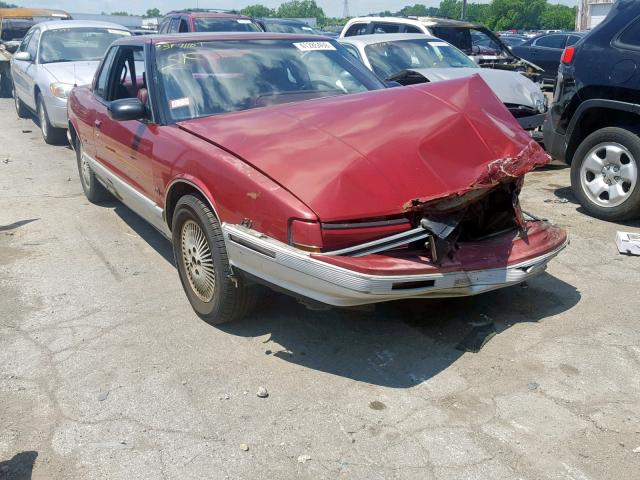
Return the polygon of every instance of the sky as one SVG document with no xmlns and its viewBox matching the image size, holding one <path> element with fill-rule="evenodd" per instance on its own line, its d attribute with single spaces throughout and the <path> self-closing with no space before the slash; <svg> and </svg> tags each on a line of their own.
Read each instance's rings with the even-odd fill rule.
<svg viewBox="0 0 640 480">
<path fill-rule="evenodd" d="M 259 3 L 271 7 L 276 7 L 283 1 L 279 0 L 103 0 L 99 1 L 91 0 L 34 0 L 27 1 L 13 0 L 14 3 L 22 4 L 32 7 L 59 8 L 72 13 L 95 13 L 125 10 L 133 14 L 141 14 L 150 8 L 159 8 L 162 13 L 174 9 L 199 6 L 201 8 L 240 9 L 247 5 Z M 407 5 L 419 3 L 429 6 L 438 6 L 441 0 L 349 0 L 350 15 L 363 15 L 368 13 L 388 10 L 396 11 Z M 322 7 L 326 15 L 333 17 L 341 17 L 343 12 L 343 0 L 316 0 L 317 4 Z M 551 3 L 562 3 L 568 5 L 575 5 L 577 0 L 551 0 Z"/>
</svg>

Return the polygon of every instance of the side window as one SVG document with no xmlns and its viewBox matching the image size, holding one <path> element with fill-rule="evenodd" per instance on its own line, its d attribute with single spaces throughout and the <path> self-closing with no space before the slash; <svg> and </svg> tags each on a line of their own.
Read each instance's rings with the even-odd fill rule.
<svg viewBox="0 0 640 480">
<path fill-rule="evenodd" d="M 419 28 L 411 25 L 407 25 L 406 27 L 405 25 L 405 33 L 423 33 Z"/>
<path fill-rule="evenodd" d="M 567 35 L 550 35 L 539 38 L 535 43 L 535 46 L 540 47 L 559 49 L 564 49 L 567 38 Z"/>
<path fill-rule="evenodd" d="M 374 23 L 374 28 L 373 33 L 376 34 L 395 33 L 399 33 L 400 31 L 400 25 L 394 24 L 380 23 L 376 23 L 375 25 Z"/>
<path fill-rule="evenodd" d="M 146 89 L 146 80 L 143 47 L 131 47 L 127 46 L 118 48 L 118 54 L 115 61 L 114 68 L 111 68 L 112 73 L 110 77 L 112 82 L 109 93 L 105 98 L 110 101 L 128 98 L 136 98 L 141 90 Z"/>
<path fill-rule="evenodd" d="M 26 51 L 31 55 L 32 61 L 35 62 L 37 54 L 38 45 L 41 33 L 40 29 L 35 29 L 26 47 Z"/>
<path fill-rule="evenodd" d="M 173 17 L 171 20 L 171 22 L 169 28 L 169 33 L 177 33 L 179 29 L 180 20 L 179 17 Z"/>
<path fill-rule="evenodd" d="M 22 52 L 26 51 L 28 45 L 31 38 L 33 34 L 33 31 L 30 31 L 24 38 L 21 43 L 18 49 L 18 52 Z"/>
<path fill-rule="evenodd" d="M 180 34 L 181 33 L 189 32 L 189 24 L 186 18 L 184 18 L 184 17 L 180 19 L 179 30 Z"/>
<path fill-rule="evenodd" d="M 94 89 L 95 95 L 102 98 L 106 98 L 106 93 L 110 68 L 114 58 L 117 51 L 117 47 L 112 47 L 107 53 L 104 60 L 100 71 L 96 78 Z"/>
<path fill-rule="evenodd" d="M 163 20 L 159 28 L 158 32 L 162 34 L 163 33 L 167 33 L 169 24 L 169 20 Z"/>
<path fill-rule="evenodd" d="M 352 55 L 356 58 L 356 59 L 361 60 L 359 53 L 356 47 L 350 44 L 342 44 L 343 47 Z"/>
<path fill-rule="evenodd" d="M 364 35 L 368 32 L 367 31 L 368 24 L 364 23 L 354 23 L 347 31 L 344 36 L 349 36 Z"/>
<path fill-rule="evenodd" d="M 617 43 L 621 44 L 621 45 L 633 48 L 640 48 L 640 19 L 636 19 L 636 21 L 626 28 L 620 36 Z"/>
</svg>

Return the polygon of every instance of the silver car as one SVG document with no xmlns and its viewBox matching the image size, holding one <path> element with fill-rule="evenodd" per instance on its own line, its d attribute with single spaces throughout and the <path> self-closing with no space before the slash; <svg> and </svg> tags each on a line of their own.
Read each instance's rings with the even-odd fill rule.
<svg viewBox="0 0 640 480">
<path fill-rule="evenodd" d="M 374 34 L 342 38 L 338 41 L 351 53 L 359 59 L 383 81 L 395 81 L 403 85 L 447 80 L 470 76 L 476 74 L 482 77 L 495 94 L 505 105 L 525 130 L 533 131 L 543 124 L 547 109 L 547 101 L 541 89 L 541 85 L 533 82 L 520 73 L 506 70 L 480 68 L 474 61 L 452 45 L 438 38 L 419 34 Z"/>
<path fill-rule="evenodd" d="M 113 23 L 74 20 L 45 22 L 36 25 L 29 30 L 11 61 L 11 70 L 16 110 L 19 117 L 26 118 L 33 112 L 37 114 L 45 142 L 52 144 L 62 143 L 65 139 L 67 126 L 67 97 L 73 87 L 91 83 L 97 68 L 104 54 L 113 41 L 132 34 L 124 27 Z"/>
</svg>

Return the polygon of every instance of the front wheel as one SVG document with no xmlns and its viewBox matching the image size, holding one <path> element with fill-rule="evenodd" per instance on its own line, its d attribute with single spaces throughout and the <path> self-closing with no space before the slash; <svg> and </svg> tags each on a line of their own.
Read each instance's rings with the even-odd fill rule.
<svg viewBox="0 0 640 480">
<path fill-rule="evenodd" d="M 177 203 L 172 223 L 173 248 L 180 279 L 185 292 L 193 308 L 200 318 L 213 325 L 238 320 L 249 312 L 255 297 L 241 278 L 233 278 L 227 255 L 223 234 L 219 223 L 209 206 L 198 197 L 191 195 L 185 195 Z"/>
<path fill-rule="evenodd" d="M 630 130 L 617 127 L 608 127 L 596 131 L 584 139 L 576 151 L 571 164 L 571 184 L 577 199 L 589 214 L 601 219 L 611 221 L 622 221 L 640 216 L 640 188 L 639 184 L 640 158 L 640 138 Z"/>
<path fill-rule="evenodd" d="M 54 145 L 62 144 L 66 139 L 66 134 L 65 129 L 57 128 L 53 127 L 50 122 L 49 119 L 45 104 L 40 94 L 37 98 L 37 112 L 41 130 L 43 138 L 47 144 Z"/>
</svg>

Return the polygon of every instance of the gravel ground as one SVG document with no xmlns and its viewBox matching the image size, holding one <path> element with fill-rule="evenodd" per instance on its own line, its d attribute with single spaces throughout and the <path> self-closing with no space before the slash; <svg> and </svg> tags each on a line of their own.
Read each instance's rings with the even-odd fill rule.
<svg viewBox="0 0 640 480">
<path fill-rule="evenodd" d="M 640 258 L 619 255 L 613 242 L 616 230 L 640 231 L 640 222 L 622 226 L 585 217 L 571 195 L 568 169 L 557 167 L 530 174 L 522 197 L 525 209 L 568 228 L 572 243 L 550 266 L 549 271 L 527 284 L 473 298 L 406 302 L 378 305 L 375 309 L 310 311 L 284 295 L 269 293 L 251 318 L 216 329 L 197 319 L 182 292 L 168 242 L 122 204 L 90 205 L 82 194 L 72 150 L 45 145 L 33 120 L 16 120 L 11 99 L 1 99 L 0 108 L 0 478 L 49 479 L 268 478 L 351 479 L 638 479 L 640 475 L 640 334 L 638 329 Z M 490 317 L 498 332 L 479 353 L 463 353 L 455 348 L 474 326 Z M 269 391 L 266 399 L 255 395 L 261 386 Z"/>
</svg>

